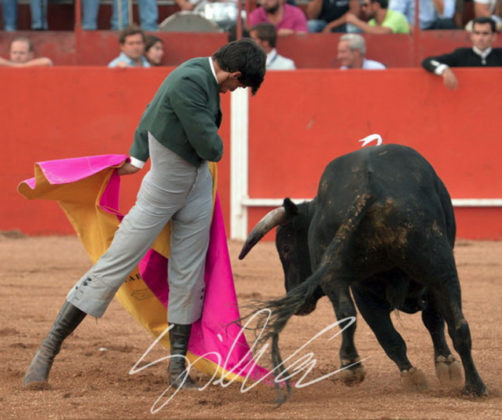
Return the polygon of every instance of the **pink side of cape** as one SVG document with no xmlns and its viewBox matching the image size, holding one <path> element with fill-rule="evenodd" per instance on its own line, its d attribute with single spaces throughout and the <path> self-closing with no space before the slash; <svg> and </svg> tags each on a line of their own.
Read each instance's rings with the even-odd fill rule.
<svg viewBox="0 0 502 420">
<path fill-rule="evenodd" d="M 189 351 L 196 355 L 201 356 L 241 376 L 248 376 L 252 379 L 257 380 L 268 375 L 268 371 L 255 364 L 248 344 L 240 326 L 234 322 L 240 318 L 227 245 L 221 208 L 218 196 L 216 196 L 205 274 L 206 292 L 202 316 L 200 320 L 193 325 L 189 347 Z M 107 168 L 120 165 L 128 157 L 124 155 L 100 155 L 94 156 L 41 162 L 37 163 L 49 183 L 55 185 L 72 183 L 93 175 Z M 155 251 L 151 249 L 138 265 L 144 281 L 164 306 L 168 306 L 167 259 Z M 114 171 L 99 201 L 102 210 L 115 214 L 121 219 L 118 209 L 120 186 L 120 177 Z M 25 181 L 30 188 L 35 189 L 35 177 Z"/>
</svg>

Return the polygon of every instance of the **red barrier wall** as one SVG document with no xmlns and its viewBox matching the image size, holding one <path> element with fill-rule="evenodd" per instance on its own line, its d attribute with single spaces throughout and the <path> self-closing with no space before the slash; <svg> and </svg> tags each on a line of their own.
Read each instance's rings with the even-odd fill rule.
<svg viewBox="0 0 502 420">
<path fill-rule="evenodd" d="M 381 134 L 385 141 L 405 144 L 416 148 L 433 164 L 454 198 L 502 198 L 502 179 L 500 165 L 502 122 L 500 115 L 502 104 L 502 69 L 457 69 L 461 88 L 452 92 L 443 87 L 440 79 L 419 69 L 392 69 L 378 72 L 325 70 L 300 70 L 296 72 L 270 72 L 258 94 L 250 99 L 250 198 L 311 197 L 315 194 L 318 179 L 325 165 L 334 157 L 359 148 L 357 140 L 373 132 Z M 3 138 L 4 168 L 0 176 L 0 230 L 19 229 L 28 234 L 71 233 L 71 228 L 53 202 L 28 202 L 16 192 L 17 182 L 32 176 L 34 161 L 107 153 L 127 153 L 136 125 L 143 110 L 166 75 L 168 69 L 113 69 L 89 67 L 57 67 L 45 69 L 0 69 L 1 90 L 0 115 Z M 502 208 L 456 209 L 459 237 L 502 239 Z M 219 187 L 228 231 L 229 203 L 229 95 L 223 95 L 222 100 L 224 119 L 221 133 L 227 149 L 219 167 Z M 141 176 L 124 177 L 123 211 L 132 204 Z M 250 209 L 250 225 L 263 214 L 266 209 Z"/>
</svg>

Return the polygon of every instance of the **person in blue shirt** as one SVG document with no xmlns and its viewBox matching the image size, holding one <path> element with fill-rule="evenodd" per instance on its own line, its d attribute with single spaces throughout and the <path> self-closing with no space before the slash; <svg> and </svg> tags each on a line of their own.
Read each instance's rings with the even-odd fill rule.
<svg viewBox="0 0 502 420">
<path fill-rule="evenodd" d="M 421 30 L 436 29 L 455 29 L 456 27 L 454 22 L 455 6 L 455 0 L 439 0 L 435 1 L 429 0 L 419 0 L 419 25 Z M 389 9 L 400 12 L 406 16 L 408 22 L 411 26 L 415 25 L 415 0 L 390 0 L 389 5 Z"/>
<path fill-rule="evenodd" d="M 143 31 L 137 25 L 133 25 L 126 28 L 120 33 L 119 40 L 121 52 L 120 55 L 109 63 L 107 67 L 152 67 L 144 55 L 145 51 L 145 44 L 146 40 Z"/>
</svg>

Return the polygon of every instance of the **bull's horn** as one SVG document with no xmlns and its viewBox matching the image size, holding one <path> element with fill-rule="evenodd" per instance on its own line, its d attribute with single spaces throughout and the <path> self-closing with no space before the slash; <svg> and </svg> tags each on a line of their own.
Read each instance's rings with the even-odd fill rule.
<svg viewBox="0 0 502 420">
<path fill-rule="evenodd" d="M 256 243 L 267 233 L 272 229 L 282 223 L 286 218 L 286 209 L 282 206 L 277 208 L 276 208 L 265 215 L 256 225 L 252 230 L 248 236 L 244 245 L 239 255 L 239 259 L 243 259 Z"/>
</svg>

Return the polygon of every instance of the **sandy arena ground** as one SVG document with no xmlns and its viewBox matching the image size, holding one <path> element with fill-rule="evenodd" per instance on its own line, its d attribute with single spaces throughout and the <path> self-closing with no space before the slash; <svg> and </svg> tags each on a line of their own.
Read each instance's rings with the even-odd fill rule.
<svg viewBox="0 0 502 420">
<path fill-rule="evenodd" d="M 166 365 L 158 365 L 132 376 L 127 373 L 153 340 L 115 300 L 100 321 L 88 317 L 66 342 L 52 369 L 50 380 L 51 390 L 29 391 L 21 389 L 22 378 L 34 352 L 50 327 L 69 289 L 91 264 L 76 237 L 47 237 L 33 238 L 0 233 L 0 419 L 146 419 L 150 418 L 197 419 L 476 419 L 502 419 L 502 242 L 459 242 L 455 251 L 463 290 L 464 312 L 471 328 L 474 360 L 489 390 L 489 397 L 476 399 L 460 395 L 460 389 L 442 390 L 434 373 L 431 341 L 418 315 L 393 314 L 394 323 L 407 342 L 410 361 L 425 372 L 430 388 L 419 393 L 403 389 L 397 368 L 385 355 L 367 325 L 360 319 L 355 339 L 361 356 L 366 358 L 367 379 L 357 387 L 347 388 L 336 376 L 301 389 L 294 389 L 290 400 L 279 408 L 274 408 L 275 390 L 264 386 L 242 393 L 238 383 L 225 388 L 210 385 L 206 390 L 180 393 L 156 415 L 150 414 L 150 407 L 166 387 Z M 240 305 L 249 304 L 253 298 L 268 299 L 284 294 L 281 269 L 272 243 L 259 243 L 243 262 L 236 259 L 242 243 L 230 242 L 230 251 Z M 294 318 L 281 338 L 282 356 L 291 354 L 317 332 L 335 321 L 328 299 L 323 298 L 315 312 L 308 317 Z M 311 345 L 318 363 L 311 375 L 311 380 L 337 369 L 339 340 L 321 338 Z M 152 359 L 165 355 L 165 350 L 157 348 L 151 353 Z M 208 378 L 201 374 L 197 377 L 202 384 Z"/>
</svg>

